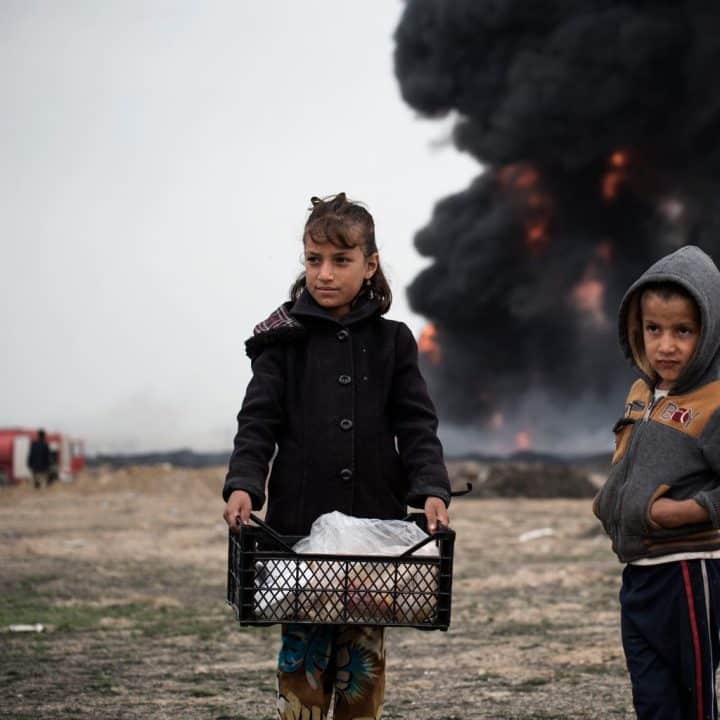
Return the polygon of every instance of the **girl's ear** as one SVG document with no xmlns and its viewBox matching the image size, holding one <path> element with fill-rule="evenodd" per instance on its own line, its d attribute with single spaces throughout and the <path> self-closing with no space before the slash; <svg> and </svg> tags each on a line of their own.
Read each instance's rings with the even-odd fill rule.
<svg viewBox="0 0 720 720">
<path fill-rule="evenodd" d="M 377 270 L 379 262 L 379 257 L 377 251 L 366 258 L 366 268 L 364 276 L 366 280 L 371 278 Z"/>
</svg>

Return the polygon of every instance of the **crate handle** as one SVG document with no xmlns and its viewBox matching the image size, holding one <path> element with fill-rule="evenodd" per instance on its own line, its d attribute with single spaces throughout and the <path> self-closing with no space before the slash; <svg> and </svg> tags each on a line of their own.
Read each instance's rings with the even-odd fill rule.
<svg viewBox="0 0 720 720">
<path fill-rule="evenodd" d="M 473 483 L 467 480 L 465 489 L 453 491 L 450 494 L 451 497 L 457 497 L 465 495 L 473 491 Z M 409 513 L 402 519 L 405 521 L 416 521 L 416 517 L 425 515 L 423 513 Z"/>
<path fill-rule="evenodd" d="M 466 489 L 462 490 L 455 491 L 450 493 L 452 497 L 456 497 L 465 495 L 471 492 L 473 488 L 472 482 L 468 481 L 466 483 Z"/>
<path fill-rule="evenodd" d="M 276 542 L 284 549 L 294 555 L 297 555 L 296 551 L 284 541 L 281 535 L 276 532 L 266 523 L 254 514 L 250 513 L 250 519 L 254 522 L 261 528 Z"/>
<path fill-rule="evenodd" d="M 445 534 L 447 528 L 442 525 L 438 525 L 438 530 L 434 533 L 423 539 L 399 555 L 398 557 L 406 557 L 412 554 L 416 551 L 430 542 L 438 539 Z"/>
<path fill-rule="evenodd" d="M 299 555 L 296 551 L 284 541 L 284 539 L 262 520 L 251 512 L 250 518 L 284 549 L 294 555 Z M 423 539 L 399 555 L 398 557 L 406 557 L 410 555 L 433 540 L 437 540 L 440 536 L 444 535 L 447 528 L 440 524 L 437 531 Z"/>
</svg>

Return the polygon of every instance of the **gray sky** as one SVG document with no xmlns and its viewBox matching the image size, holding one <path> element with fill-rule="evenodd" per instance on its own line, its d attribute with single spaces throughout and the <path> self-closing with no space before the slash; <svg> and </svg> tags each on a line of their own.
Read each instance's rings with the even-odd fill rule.
<svg viewBox="0 0 720 720">
<path fill-rule="evenodd" d="M 481 168 L 445 143 L 451 122 L 421 120 L 402 102 L 392 68 L 392 35 L 404 5 L 393 0 L 214 1 L 108 0 L 62 1 L 0 0 L 0 328 L 3 340 L 0 380 L 0 426 L 43 426 L 84 436 L 89 449 L 131 451 L 189 446 L 198 449 L 229 449 L 250 371 L 243 344 L 255 324 L 286 299 L 288 287 L 300 269 L 301 233 L 310 196 L 344 191 L 367 204 L 375 217 L 381 256 L 397 298 L 389 316 L 407 322 L 417 335 L 424 322 L 408 310 L 404 289 L 425 263 L 412 246 L 413 233 L 428 221 L 435 200 L 465 187 Z"/>
</svg>

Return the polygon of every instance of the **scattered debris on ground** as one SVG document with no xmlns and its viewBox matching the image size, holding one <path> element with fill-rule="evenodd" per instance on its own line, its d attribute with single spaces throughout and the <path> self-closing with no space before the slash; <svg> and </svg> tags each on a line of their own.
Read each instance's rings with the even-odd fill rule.
<svg viewBox="0 0 720 720">
<path fill-rule="evenodd" d="M 235 720 L 273 718 L 274 672 L 279 633 L 277 628 L 239 628 L 224 600 L 227 536 L 221 513 L 222 467 L 197 470 L 158 466 L 88 470 L 75 482 L 35 491 L 28 487 L 0 488 L 0 686 L 4 702 L 0 715 L 15 720 L 66 718 L 81 720 L 101 717 L 131 720 L 190 718 Z M 633 718 L 633 714 L 620 643 L 617 598 L 621 568 L 598 530 L 587 499 L 469 498 L 454 500 L 450 513 L 457 535 L 452 626 L 447 633 L 397 629 L 388 630 L 388 678 L 385 719 L 428 717 L 443 719 Z M 11 632 L 9 626 L 42 626 L 43 631 Z"/>
</svg>

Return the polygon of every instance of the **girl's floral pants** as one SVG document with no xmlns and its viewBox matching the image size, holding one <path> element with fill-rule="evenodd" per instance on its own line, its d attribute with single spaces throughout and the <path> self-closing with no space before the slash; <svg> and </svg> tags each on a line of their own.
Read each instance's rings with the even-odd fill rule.
<svg viewBox="0 0 720 720">
<path fill-rule="evenodd" d="M 377 720 L 381 717 L 385 682 L 385 658 L 383 627 L 352 625 L 347 626 L 290 624 L 282 627 L 281 645 L 278 664 L 278 719 L 283 720 L 325 720 L 330 710 L 331 701 L 334 705 L 334 720 Z"/>
</svg>

